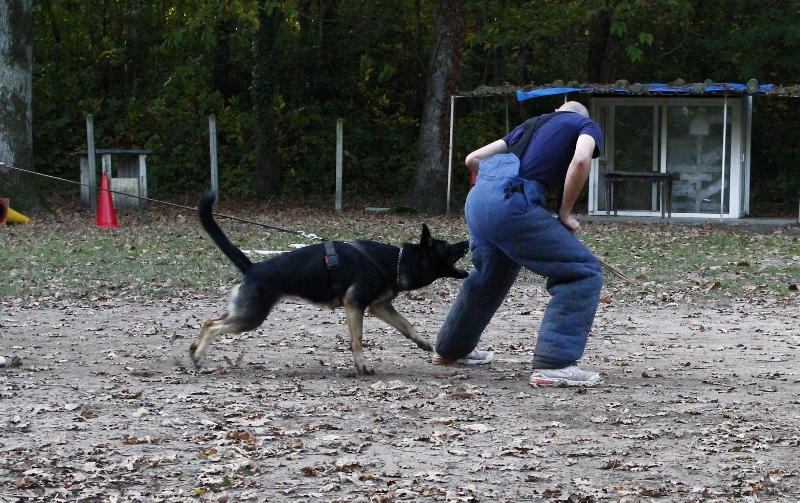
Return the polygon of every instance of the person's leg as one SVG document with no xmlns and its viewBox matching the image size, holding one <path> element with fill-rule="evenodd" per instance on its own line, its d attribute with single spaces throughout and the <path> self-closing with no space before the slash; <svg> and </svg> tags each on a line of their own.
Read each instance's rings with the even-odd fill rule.
<svg viewBox="0 0 800 503">
<path fill-rule="evenodd" d="M 556 369 L 575 365 L 583 355 L 596 312 L 603 281 L 603 273 L 601 267 L 590 251 L 583 261 L 573 262 L 574 270 L 564 275 L 554 274 L 547 279 L 547 288 L 552 297 L 543 315 L 533 360 L 533 368 Z"/>
<path fill-rule="evenodd" d="M 437 336 L 435 347 L 437 354 L 450 359 L 462 358 L 475 349 L 484 330 L 503 301 L 518 275 L 520 267 L 494 246 L 487 243 L 482 243 L 473 238 L 471 245 L 474 268 L 463 282 L 456 298 Z"/>
<path fill-rule="evenodd" d="M 603 280 L 602 268 L 592 253 L 554 217 L 536 203 L 531 203 L 526 214 L 511 215 L 504 226 L 506 237 L 499 246 L 512 260 L 532 271 L 547 278 L 547 288 L 551 297 L 542 320 L 533 360 L 533 368 L 557 369 L 575 365 L 583 354 L 595 315 Z"/>
<path fill-rule="evenodd" d="M 477 345 L 483 332 L 510 289 L 521 268 L 493 244 L 493 235 L 496 228 L 503 225 L 505 217 L 504 213 L 508 200 L 504 198 L 504 180 L 482 173 L 468 195 L 465 207 L 465 214 L 470 233 L 471 258 L 474 266 L 469 275 L 462 283 L 460 290 L 438 334 L 435 349 L 438 355 L 447 359 L 460 359 L 471 353 Z"/>
</svg>

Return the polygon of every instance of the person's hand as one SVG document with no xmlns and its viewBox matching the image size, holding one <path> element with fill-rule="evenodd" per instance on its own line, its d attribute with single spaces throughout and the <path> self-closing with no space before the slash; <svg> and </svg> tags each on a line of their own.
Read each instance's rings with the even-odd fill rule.
<svg viewBox="0 0 800 503">
<path fill-rule="evenodd" d="M 579 228 L 580 225 L 578 221 L 570 214 L 563 215 L 559 214 L 559 220 L 571 233 L 575 234 Z"/>
</svg>

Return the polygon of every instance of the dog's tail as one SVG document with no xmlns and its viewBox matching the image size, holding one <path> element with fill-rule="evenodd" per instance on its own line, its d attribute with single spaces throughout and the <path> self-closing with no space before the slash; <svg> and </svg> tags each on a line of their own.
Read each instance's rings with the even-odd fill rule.
<svg viewBox="0 0 800 503">
<path fill-rule="evenodd" d="M 216 198 L 216 192 L 208 192 L 202 196 L 199 203 L 198 210 L 200 223 L 209 236 L 220 249 L 237 267 L 244 274 L 249 270 L 252 264 L 249 258 L 236 246 L 230 241 L 215 221 L 213 217 L 213 204 Z"/>
</svg>

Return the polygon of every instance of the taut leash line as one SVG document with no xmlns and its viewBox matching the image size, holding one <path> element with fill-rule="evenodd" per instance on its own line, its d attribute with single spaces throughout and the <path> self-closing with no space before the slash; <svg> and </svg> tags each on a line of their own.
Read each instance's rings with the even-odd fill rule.
<svg viewBox="0 0 800 503">
<path fill-rule="evenodd" d="M 596 257 L 603 268 L 622 279 L 630 284 L 634 282 L 625 275 L 605 261 L 599 257 Z"/>
<path fill-rule="evenodd" d="M 87 184 L 53 176 L 19 168 L 0 162 L 0 170 L 5 169 L 12 169 L 18 171 L 72 184 L 89 187 L 91 189 L 102 190 L 106 190 L 112 193 L 134 198 L 153 202 L 196 212 L 196 208 L 178 204 L 145 197 L 137 196 L 109 189 L 105 189 Z M 314 234 L 308 234 L 302 231 L 296 231 L 236 217 L 218 213 L 213 213 L 215 216 L 262 227 L 274 230 L 299 236 L 308 239 L 322 241 L 326 240 Z M 630 284 L 634 283 L 629 278 L 599 257 L 597 257 L 602 267 Z"/>
<path fill-rule="evenodd" d="M 150 198 L 133 195 L 109 189 L 105 189 L 87 184 L 66 179 L 44 174 L 7 165 L 0 161 L 0 169 L 11 169 L 26 173 L 64 182 L 87 187 L 97 190 L 106 190 L 111 193 L 153 202 L 196 212 L 196 208 L 169 202 Z M 318 240 L 322 241 L 323 239 L 314 234 L 308 234 L 302 231 L 296 231 L 236 217 L 218 213 L 213 213 L 217 217 L 224 218 L 258 226 L 282 232 L 293 234 L 307 239 Z"/>
</svg>

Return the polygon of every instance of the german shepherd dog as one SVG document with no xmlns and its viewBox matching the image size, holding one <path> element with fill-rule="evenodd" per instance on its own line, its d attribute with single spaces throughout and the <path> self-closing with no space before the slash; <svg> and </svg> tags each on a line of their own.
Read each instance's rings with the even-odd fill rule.
<svg viewBox="0 0 800 503">
<path fill-rule="evenodd" d="M 321 243 L 308 246 L 253 264 L 244 253 L 228 239 L 213 218 L 212 207 L 216 194 L 211 191 L 202 197 L 199 204 L 199 217 L 202 227 L 220 249 L 243 273 L 243 280 L 231 293 L 227 313 L 205 322 L 197 339 L 190 347 L 190 356 L 198 369 L 214 337 L 220 334 L 250 331 L 260 326 L 278 301 L 285 296 L 300 297 L 313 303 L 331 308 L 344 307 L 350 335 L 350 347 L 358 373 L 373 374 L 374 370 L 365 360 L 362 350 L 363 316 L 366 310 L 396 329 L 423 350 L 432 352 L 433 346 L 416 331 L 410 323 L 393 308 L 392 301 L 401 292 L 425 287 L 437 279 L 447 277 L 464 279 L 469 273 L 454 266 L 468 251 L 468 241 L 452 244 L 433 238 L 424 223 L 419 244 L 404 243 L 401 248 L 379 242 L 358 240 L 352 243 L 333 242 L 340 266 L 332 272 L 326 264 L 326 246 Z"/>
</svg>

